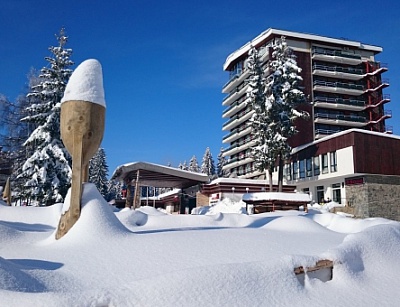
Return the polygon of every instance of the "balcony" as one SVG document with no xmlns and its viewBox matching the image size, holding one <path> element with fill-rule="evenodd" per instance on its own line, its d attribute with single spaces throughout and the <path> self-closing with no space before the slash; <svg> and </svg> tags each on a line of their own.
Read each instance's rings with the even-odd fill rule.
<svg viewBox="0 0 400 307">
<path fill-rule="evenodd" d="M 237 73 L 231 77 L 229 81 L 224 85 L 222 89 L 222 93 L 229 93 L 236 87 L 245 80 L 245 79 L 249 74 L 249 70 L 247 69 L 245 69 L 238 73 Z"/>
<path fill-rule="evenodd" d="M 334 50 L 322 48 L 313 48 L 312 53 L 312 58 L 313 60 L 317 60 L 334 63 L 338 63 L 350 65 L 357 65 L 363 62 L 362 61 L 361 55 L 353 53 L 348 52 L 343 50 Z"/>
<path fill-rule="evenodd" d="M 227 165 L 226 163 L 223 167 L 223 170 L 226 170 L 234 168 L 254 161 L 253 160 L 251 157 L 242 156 L 244 157 L 240 158 L 236 157 L 228 160 Z"/>
<path fill-rule="evenodd" d="M 232 130 L 229 134 L 224 137 L 223 138 L 223 143 L 229 143 L 233 142 L 239 138 L 244 136 L 250 133 L 252 129 L 250 126 L 243 129 L 236 129 Z"/>
<path fill-rule="evenodd" d="M 365 75 L 362 69 L 348 67 L 334 66 L 318 65 L 314 65 L 313 68 L 313 74 L 326 77 L 337 78 L 356 81 L 357 80 L 361 80 Z"/>
<path fill-rule="evenodd" d="M 315 123 L 324 124 L 335 125 L 351 127 L 363 127 L 367 125 L 367 121 L 366 117 L 353 115 L 331 114 L 321 113 L 318 113 L 314 114 L 314 121 Z"/>
<path fill-rule="evenodd" d="M 350 95 L 355 96 L 359 96 L 363 94 L 364 94 L 364 86 L 350 83 L 336 82 L 330 82 L 319 80 L 315 80 L 313 83 L 313 90 L 316 91 L 332 93 Z"/>
<path fill-rule="evenodd" d="M 250 141 L 242 142 L 241 142 L 229 147 L 228 149 L 224 150 L 223 157 L 231 156 L 248 148 L 253 147 L 256 143 L 256 141 L 248 140 Z"/>
<path fill-rule="evenodd" d="M 363 100 L 352 99 L 334 98 L 320 96 L 316 96 L 314 99 L 314 106 L 317 107 L 329 109 L 347 110 L 352 111 L 361 111 L 365 109 L 366 107 L 366 102 Z"/>
<path fill-rule="evenodd" d="M 246 101 L 246 96 L 243 96 L 242 98 L 236 101 L 231 105 L 224 111 L 223 112 L 222 117 L 225 118 L 229 117 L 241 110 L 248 105 L 244 102 Z"/>
<path fill-rule="evenodd" d="M 247 109 L 237 114 L 225 123 L 223 125 L 222 130 L 230 130 L 244 122 L 250 118 L 254 112 L 255 111 L 250 108 Z"/>
<path fill-rule="evenodd" d="M 315 139 L 319 139 L 329 135 L 333 135 L 332 134 L 340 132 L 340 130 L 336 130 L 322 129 L 316 129 L 315 132 Z"/>
<path fill-rule="evenodd" d="M 228 95 L 225 97 L 222 103 L 223 106 L 227 106 L 231 104 L 245 94 L 248 86 L 247 84 L 242 83 L 242 85 L 238 87 L 235 91 L 233 91 Z"/>
</svg>

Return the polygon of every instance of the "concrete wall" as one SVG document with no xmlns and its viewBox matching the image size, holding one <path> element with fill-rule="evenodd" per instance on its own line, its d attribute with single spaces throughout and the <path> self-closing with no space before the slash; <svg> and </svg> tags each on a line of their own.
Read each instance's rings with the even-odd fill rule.
<svg viewBox="0 0 400 307">
<path fill-rule="evenodd" d="M 358 217 L 366 218 L 367 217 L 381 217 L 390 219 L 400 221 L 400 176 L 368 175 L 364 176 L 364 184 L 356 185 L 346 186 L 346 193 L 349 206 L 354 208 L 354 214 Z"/>
</svg>

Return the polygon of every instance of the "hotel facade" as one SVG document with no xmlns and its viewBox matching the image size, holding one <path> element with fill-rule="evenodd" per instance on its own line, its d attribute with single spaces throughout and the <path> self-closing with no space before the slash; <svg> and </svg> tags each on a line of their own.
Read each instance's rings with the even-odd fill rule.
<svg viewBox="0 0 400 307">
<path fill-rule="evenodd" d="M 229 79 L 221 91 L 226 94 L 222 102 L 224 108 L 222 116 L 225 120 L 222 129 L 226 133 L 222 140 L 225 145 L 224 155 L 227 161 L 224 169 L 229 177 L 244 179 L 265 179 L 264 174 L 256 170 L 251 155 L 251 150 L 255 143 L 251 130 L 250 119 L 254 111 L 246 102 L 247 81 L 249 74 L 246 63 L 251 46 L 258 48 L 262 62 L 266 64 L 272 60 L 272 43 L 283 36 L 294 53 L 303 78 L 302 89 L 308 100 L 301 108 L 310 114 L 310 120 L 298 119 L 295 124 L 299 133 L 288 141 L 294 150 L 290 159 L 286 161 L 284 184 L 296 186 L 298 191 L 309 193 L 315 202 L 330 199 L 353 207 L 358 216 L 372 216 L 367 194 L 371 194 L 369 189 L 377 182 L 384 185 L 390 184 L 390 193 L 400 200 L 400 169 L 394 161 L 400 153 L 400 138 L 392 135 L 392 129 L 386 125 L 385 120 L 391 117 L 391 111 L 384 108 L 391 98 L 382 90 L 390 85 L 382 76 L 388 67 L 375 59 L 383 48 L 354 41 L 273 29 L 268 29 L 252 40 L 228 56 L 223 67 L 229 74 Z M 400 206 L 394 212 L 379 215 L 400 220 Z M 361 193 L 365 198 L 360 199 Z"/>
</svg>

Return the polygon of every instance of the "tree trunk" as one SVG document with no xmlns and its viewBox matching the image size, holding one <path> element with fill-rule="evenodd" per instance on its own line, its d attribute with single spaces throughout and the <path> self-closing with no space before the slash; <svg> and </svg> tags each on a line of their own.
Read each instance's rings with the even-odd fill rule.
<svg viewBox="0 0 400 307">
<path fill-rule="evenodd" d="M 273 174 L 271 170 L 268 170 L 269 180 L 269 191 L 272 192 L 273 192 L 273 180 L 272 176 Z"/>
<path fill-rule="evenodd" d="M 282 154 L 279 154 L 279 158 L 278 173 L 278 191 L 281 192 L 282 192 L 283 188 L 283 168 L 284 164 L 283 163 Z"/>
</svg>

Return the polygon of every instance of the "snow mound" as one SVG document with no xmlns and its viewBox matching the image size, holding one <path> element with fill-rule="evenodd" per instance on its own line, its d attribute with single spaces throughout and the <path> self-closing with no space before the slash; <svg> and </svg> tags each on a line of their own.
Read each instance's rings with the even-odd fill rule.
<svg viewBox="0 0 400 307">
<path fill-rule="evenodd" d="M 154 215 L 152 216 L 162 215 L 166 215 L 166 213 L 159 210 L 153 207 L 149 206 L 142 206 L 136 210 L 134 211 L 139 211 L 148 215 Z"/>
<path fill-rule="evenodd" d="M 246 209 L 246 205 L 243 201 L 237 202 L 232 200 L 228 198 L 222 199 L 224 200 L 219 201 L 215 204 L 210 206 L 205 206 L 194 208 L 191 213 L 195 215 L 213 215 L 219 213 L 232 213 L 247 214 Z"/>
<path fill-rule="evenodd" d="M 0 256 L 0 289 L 5 290 L 21 292 L 44 292 L 46 289 L 44 285 L 36 279 L 30 275 L 22 271 L 20 267 L 5 259 Z"/>
<path fill-rule="evenodd" d="M 94 184 L 90 183 L 85 183 L 83 187 L 81 216 L 75 224 L 64 237 L 69 240 L 75 241 L 88 240 L 103 240 L 105 237 L 112 238 L 117 235 L 124 235 L 130 232 L 124 227 L 118 219 L 110 207 L 110 206 L 101 195 Z"/>
<path fill-rule="evenodd" d="M 43 207 L 25 206 L 27 207 L 13 206 L 0 206 L 0 216 L 2 221 L 13 222 L 20 224 L 33 225 L 46 225 L 50 226 L 54 228 L 58 225 L 60 213 L 62 208 L 63 204 L 59 203 L 51 206 Z"/>
<path fill-rule="evenodd" d="M 61 101 L 63 104 L 63 102 L 75 100 L 76 101 L 85 101 L 95 103 L 106 107 L 105 100 L 104 90 L 103 85 L 103 80 L 102 69 L 101 65 L 97 60 L 93 59 L 88 59 L 80 64 L 74 71 L 71 76 L 69 80 L 65 89 L 64 96 Z"/>
<path fill-rule="evenodd" d="M 314 221 L 306 217 L 302 216 L 285 216 L 274 219 L 264 226 L 262 227 L 266 229 L 281 231 L 284 232 L 293 232 L 300 233 L 298 232 L 312 233 L 321 234 L 325 232 L 332 232 L 321 225 Z"/>
<path fill-rule="evenodd" d="M 325 213 L 321 214 L 316 214 L 310 216 L 313 220 L 321 225 L 326 228 L 337 232 L 348 233 L 355 233 L 360 232 L 370 227 L 382 224 L 398 224 L 398 222 L 382 218 L 376 218 L 356 219 L 350 218 L 346 216 L 330 213 Z"/>
<path fill-rule="evenodd" d="M 13 227 L 11 226 L 14 226 L 14 223 L 0 221 L 0 246 L 3 246 L 9 243 L 11 243 L 15 242 L 17 238 L 21 236 L 21 233 Z"/>
</svg>

